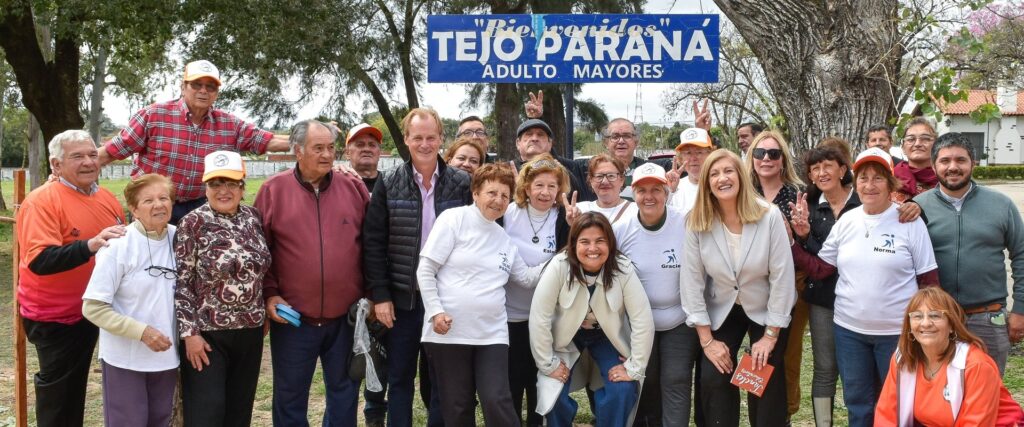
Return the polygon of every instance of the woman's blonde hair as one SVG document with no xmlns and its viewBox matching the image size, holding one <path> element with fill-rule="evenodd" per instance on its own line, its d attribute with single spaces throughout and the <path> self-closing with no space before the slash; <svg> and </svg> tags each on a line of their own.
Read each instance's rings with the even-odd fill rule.
<svg viewBox="0 0 1024 427">
<path fill-rule="evenodd" d="M 755 170 L 753 164 L 754 159 L 753 150 L 756 149 L 759 143 L 767 139 L 771 139 L 776 141 L 782 153 L 782 180 L 784 185 L 790 185 L 799 188 L 804 186 L 803 182 L 799 176 L 793 162 L 793 155 L 787 142 L 780 132 L 773 130 L 765 130 L 758 134 L 754 139 L 748 148 L 746 158 L 746 167 L 754 183 L 760 184 L 760 179 Z"/>
<path fill-rule="evenodd" d="M 702 232 L 710 230 L 715 219 L 722 219 L 721 208 L 711 189 L 709 170 L 719 161 L 730 161 L 736 170 L 739 188 L 737 199 L 737 210 L 742 223 L 746 224 L 758 222 L 769 209 L 766 205 L 759 202 L 759 198 L 752 185 L 750 175 L 745 172 L 740 159 L 737 155 L 725 149 L 718 149 L 711 153 L 703 163 L 698 185 L 697 199 L 687 221 L 688 228 L 693 231 Z"/>
<path fill-rule="evenodd" d="M 542 154 L 534 157 L 534 159 L 524 164 L 518 174 L 514 196 L 514 200 L 517 206 L 521 208 L 525 208 L 528 202 L 528 198 L 529 186 L 537 176 L 546 173 L 553 173 L 559 185 L 555 206 L 558 206 L 561 202 L 560 196 L 564 193 L 567 194 L 571 191 L 570 180 L 567 172 L 562 165 L 549 154 Z"/>
</svg>

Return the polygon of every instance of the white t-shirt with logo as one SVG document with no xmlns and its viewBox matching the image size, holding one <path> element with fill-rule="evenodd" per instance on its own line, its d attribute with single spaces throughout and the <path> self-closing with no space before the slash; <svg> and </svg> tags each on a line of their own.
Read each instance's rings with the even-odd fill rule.
<svg viewBox="0 0 1024 427">
<path fill-rule="evenodd" d="M 668 202 L 669 206 L 674 206 L 682 210 L 684 214 L 689 212 L 693 207 L 696 201 L 699 187 L 697 183 L 691 183 L 689 177 L 685 177 L 680 180 L 676 191 L 671 196 Z"/>
<path fill-rule="evenodd" d="M 824 261 L 838 268 L 839 278 L 836 287 L 835 322 L 844 328 L 866 335 L 900 335 L 902 326 L 902 316 L 910 299 L 918 289 L 916 277 L 937 268 L 932 245 L 926 226 L 921 219 L 908 223 L 899 223 L 897 207 L 894 203 L 891 207 L 879 215 L 867 215 L 861 206 L 844 214 L 836 223 L 817 255 Z"/>
<path fill-rule="evenodd" d="M 554 207 L 548 210 L 546 218 L 541 224 L 531 223 L 528 206 L 521 208 L 512 203 L 507 209 L 503 219 L 505 230 L 512 244 L 516 246 L 520 255 L 528 266 L 537 266 L 545 263 L 552 258 L 557 251 L 556 223 L 559 219 L 557 208 Z M 535 289 L 529 289 L 508 282 L 506 286 L 506 306 L 509 322 L 520 322 L 529 320 L 529 312 Z M 539 241 L 535 244 L 532 240 L 534 236 L 534 228 L 536 228 Z"/>
<path fill-rule="evenodd" d="M 139 340 L 116 335 L 101 329 L 99 336 L 99 358 L 112 366 L 139 372 L 157 372 L 178 368 L 179 362 L 176 337 L 174 292 L 176 281 L 163 276 L 153 277 L 145 269 L 151 266 L 159 266 L 172 269 L 176 266 L 171 247 L 175 230 L 174 225 L 168 225 L 167 233 L 162 240 L 153 240 L 144 235 L 134 226 L 127 227 L 125 237 L 110 240 L 109 245 L 97 252 L 95 268 L 82 298 L 111 304 L 114 311 L 152 327 L 171 339 L 171 349 L 156 353 Z"/>
<path fill-rule="evenodd" d="M 420 255 L 440 264 L 434 283 L 420 282 L 425 309 L 422 342 L 475 345 L 508 344 L 505 285 L 511 276 L 522 278 L 527 276 L 527 266 L 518 255 L 518 250 L 498 224 L 483 217 L 476 205 L 470 205 L 445 210 L 437 219 Z M 434 332 L 431 317 L 440 312 L 446 312 L 452 319 L 452 326 L 445 336 Z"/>
<path fill-rule="evenodd" d="M 631 260 L 636 267 L 637 274 L 646 291 L 651 306 L 656 331 L 669 330 L 685 322 L 686 314 L 683 308 L 680 293 L 680 269 L 684 254 L 686 225 L 684 213 L 675 207 L 667 206 L 667 214 L 665 223 L 658 231 L 649 231 L 643 227 L 637 215 L 633 215 L 615 224 L 613 228 L 620 251 Z"/>
<path fill-rule="evenodd" d="M 618 204 L 609 208 L 603 208 L 598 205 L 596 201 L 592 201 L 578 202 L 576 206 L 580 210 L 580 214 L 593 211 L 598 212 L 605 216 L 611 222 L 623 222 L 630 217 L 638 215 L 638 208 L 636 203 L 624 199 Z M 622 210 L 621 216 L 618 214 Z M 616 221 L 616 216 L 619 219 Z"/>
</svg>

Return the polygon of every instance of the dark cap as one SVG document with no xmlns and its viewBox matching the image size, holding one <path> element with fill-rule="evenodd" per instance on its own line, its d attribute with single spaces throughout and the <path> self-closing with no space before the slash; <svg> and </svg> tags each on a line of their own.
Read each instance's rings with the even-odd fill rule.
<svg viewBox="0 0 1024 427">
<path fill-rule="evenodd" d="M 517 138 L 519 137 L 526 131 L 533 128 L 540 128 L 544 130 L 547 134 L 549 138 L 553 137 L 551 129 L 547 123 L 542 120 L 538 119 L 528 119 L 519 126 L 517 130 Z"/>
</svg>

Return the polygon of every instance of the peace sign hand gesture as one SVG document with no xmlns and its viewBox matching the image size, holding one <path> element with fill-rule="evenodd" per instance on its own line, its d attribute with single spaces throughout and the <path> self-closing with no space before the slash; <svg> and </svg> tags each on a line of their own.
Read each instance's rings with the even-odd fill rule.
<svg viewBox="0 0 1024 427">
<path fill-rule="evenodd" d="M 530 92 L 528 93 L 530 100 L 525 103 L 525 112 L 527 117 L 533 119 L 540 118 L 543 114 L 543 100 L 544 98 L 542 90 L 538 90 L 537 94 Z"/>
<path fill-rule="evenodd" d="M 573 191 L 571 201 L 569 199 L 566 193 L 561 193 L 562 203 L 565 208 L 566 214 L 566 222 L 571 226 L 581 213 L 580 209 L 576 206 L 578 193 L 575 191 Z"/>
<path fill-rule="evenodd" d="M 711 128 L 711 116 L 708 110 L 708 104 L 709 102 L 706 98 L 702 108 L 698 108 L 699 100 L 695 100 L 693 104 L 693 111 L 695 119 L 695 127 L 701 128 L 710 132 Z"/>
<path fill-rule="evenodd" d="M 809 211 L 806 198 L 807 194 L 802 192 L 798 192 L 796 205 L 790 201 L 789 206 L 791 213 L 791 217 L 792 227 L 794 234 L 802 239 L 806 239 L 809 234 L 810 229 L 809 224 Z"/>
<path fill-rule="evenodd" d="M 666 172 L 666 179 L 667 179 L 672 192 L 676 192 L 682 176 L 685 171 L 687 164 L 687 160 L 680 161 L 678 157 L 673 160 L 673 165 L 671 169 Z"/>
</svg>

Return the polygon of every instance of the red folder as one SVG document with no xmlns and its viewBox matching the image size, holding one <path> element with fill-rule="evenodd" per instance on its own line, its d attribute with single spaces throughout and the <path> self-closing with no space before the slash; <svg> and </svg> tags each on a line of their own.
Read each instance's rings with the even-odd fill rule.
<svg viewBox="0 0 1024 427">
<path fill-rule="evenodd" d="M 764 391 L 774 369 L 772 365 L 767 364 L 759 370 L 754 370 L 753 365 L 753 360 L 749 354 L 743 354 L 739 361 L 738 365 L 734 370 L 731 383 L 743 390 L 761 397 Z"/>
</svg>

